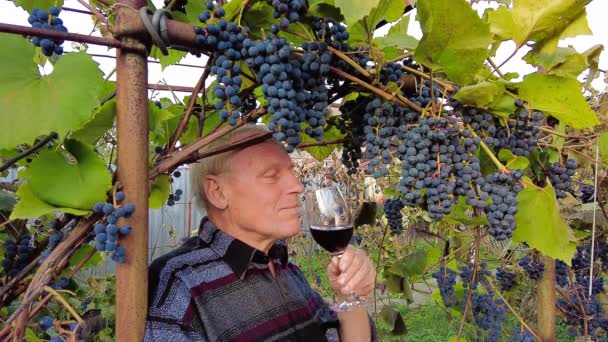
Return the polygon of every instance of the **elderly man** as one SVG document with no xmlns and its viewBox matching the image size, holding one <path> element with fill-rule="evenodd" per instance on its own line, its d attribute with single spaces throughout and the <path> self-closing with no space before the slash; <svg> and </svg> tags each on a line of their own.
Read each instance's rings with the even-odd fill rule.
<svg viewBox="0 0 608 342">
<path fill-rule="evenodd" d="M 310 286 L 297 266 L 287 260 L 287 248 L 279 241 L 297 235 L 300 231 L 299 208 L 299 195 L 305 190 L 294 173 L 292 161 L 281 144 L 270 138 L 254 145 L 209 157 L 194 165 L 191 170 L 192 190 L 201 209 L 205 210 L 208 216 L 201 221 L 198 236 L 190 238 L 180 247 L 154 261 L 149 271 L 149 308 L 145 337 L 146 341 L 363 341 L 375 340 L 375 330 L 364 307 L 336 314 Z M 358 295 L 368 295 L 373 288 L 375 271 L 369 259 L 363 251 L 349 247 L 340 258 L 334 257 L 326 269 L 335 292 L 344 295 L 353 292 Z M 250 125 L 243 127 L 206 148 L 212 149 L 264 132 L 264 127 Z"/>
</svg>

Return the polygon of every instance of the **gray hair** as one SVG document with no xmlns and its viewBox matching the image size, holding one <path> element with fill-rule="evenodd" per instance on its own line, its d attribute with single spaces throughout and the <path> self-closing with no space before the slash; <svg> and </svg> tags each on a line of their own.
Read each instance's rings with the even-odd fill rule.
<svg viewBox="0 0 608 342">
<path fill-rule="evenodd" d="M 193 199 L 197 208 L 203 212 L 207 211 L 208 207 L 208 201 L 204 189 L 204 180 L 207 175 L 217 175 L 229 171 L 231 159 L 238 150 L 238 149 L 226 152 L 217 154 L 200 160 L 194 163 L 190 164 L 190 188 Z M 202 153 L 213 150 L 226 144 L 230 140 L 241 135 L 249 135 L 259 133 L 265 133 L 270 132 L 263 125 L 247 124 L 225 135 L 199 150 L 199 153 Z"/>
</svg>

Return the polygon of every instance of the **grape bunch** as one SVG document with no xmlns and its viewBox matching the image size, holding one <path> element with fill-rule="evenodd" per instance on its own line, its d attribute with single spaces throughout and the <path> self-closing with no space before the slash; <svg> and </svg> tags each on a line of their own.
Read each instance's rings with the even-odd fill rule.
<svg viewBox="0 0 608 342">
<path fill-rule="evenodd" d="M 555 265 L 555 276 L 556 282 L 560 287 L 564 287 L 568 285 L 569 283 L 569 269 L 567 264 L 560 260 L 556 260 Z"/>
<path fill-rule="evenodd" d="M 489 277 L 493 274 L 487 269 L 487 264 L 482 261 L 476 271 L 474 263 L 469 263 L 466 265 L 460 267 L 460 273 L 459 275 L 463 283 L 463 288 L 477 289 L 479 282 L 486 287 L 488 287 L 488 281 L 485 276 Z"/>
<path fill-rule="evenodd" d="M 60 13 L 60 9 L 56 7 L 50 7 L 48 11 L 36 8 L 32 10 L 32 14 L 28 19 L 28 21 L 32 27 L 63 32 L 68 32 L 67 28 L 63 25 L 63 21 L 58 17 Z M 41 48 L 42 54 L 50 58 L 53 54 L 62 55 L 63 53 L 63 40 L 55 40 L 34 36 L 30 39 L 34 45 Z"/>
<path fill-rule="evenodd" d="M 175 189 L 174 192 L 170 194 L 168 198 L 167 203 L 168 206 L 172 206 L 174 205 L 181 200 L 181 196 L 184 192 L 180 189 Z M 181 177 L 181 173 L 178 169 L 172 173 L 172 174 L 169 180 L 171 184 L 172 183 L 174 182 L 174 178 L 178 178 Z"/>
<path fill-rule="evenodd" d="M 214 96 L 218 99 L 214 105 L 216 110 L 219 110 L 220 119 L 227 122 L 232 126 L 236 125 L 238 119 L 241 115 L 240 109 L 241 105 L 241 100 L 239 93 L 242 83 L 240 62 L 243 58 L 241 50 L 243 47 L 243 43 L 246 38 L 246 31 L 235 23 L 222 18 L 225 14 L 225 10 L 221 7 L 216 8 L 212 0 L 206 3 L 206 10 L 199 15 L 199 19 L 202 23 L 206 23 L 211 17 L 218 18 L 217 23 L 208 23 L 204 28 L 196 26 L 195 31 L 197 44 L 213 52 L 214 65 L 210 69 L 212 75 L 217 76 L 217 83 L 213 89 Z"/>
<path fill-rule="evenodd" d="M 584 184 L 579 189 L 581 193 L 580 197 L 579 197 L 582 203 L 590 203 L 594 201 L 595 188 L 593 186 Z"/>
<path fill-rule="evenodd" d="M 572 187 L 571 178 L 576 172 L 578 166 L 575 160 L 571 159 L 567 159 L 564 168 L 558 163 L 554 163 L 547 171 L 547 175 L 551 183 L 555 189 L 557 199 L 565 198 L 567 192 L 572 192 Z"/>
<path fill-rule="evenodd" d="M 525 327 L 515 327 L 512 331 L 510 336 L 507 342 L 534 342 L 535 340 L 533 336 L 529 330 L 524 328 Z"/>
<path fill-rule="evenodd" d="M 509 174 L 500 172 L 491 174 L 487 176 L 484 183 L 481 188 L 484 192 L 488 193 L 493 202 L 486 206 L 485 210 L 488 220 L 489 232 L 496 240 L 501 241 L 510 238 L 515 227 L 515 215 L 517 212 L 517 207 L 518 201 L 516 196 L 523 188 L 519 181 L 523 175 L 523 171 L 517 170 Z"/>
<path fill-rule="evenodd" d="M 508 130 L 502 126 L 498 131 L 494 143 L 495 147 L 510 149 L 514 155 L 523 156 L 528 156 L 531 151 L 537 144 L 541 127 L 544 121 L 544 113 L 537 111 L 531 112 L 524 107 L 520 107 L 515 114 L 515 120 L 508 121 Z M 516 101 L 516 105 L 522 105 L 521 101 Z"/>
<path fill-rule="evenodd" d="M 515 284 L 514 280 L 516 276 L 516 274 L 512 272 L 507 271 L 500 267 L 496 269 L 496 279 L 502 291 L 507 291 L 511 289 Z"/>
<path fill-rule="evenodd" d="M 572 270 L 575 276 L 575 279 L 578 284 L 582 286 L 588 286 L 589 282 L 589 270 L 591 266 L 591 243 L 582 243 L 577 246 L 575 255 L 572 259 Z M 595 268 L 599 272 L 608 270 L 608 245 L 602 240 L 596 242 L 593 259 Z M 593 284 L 593 293 L 600 293 L 603 289 L 603 278 L 597 275 L 594 275 Z"/>
<path fill-rule="evenodd" d="M 356 173 L 359 167 L 359 162 L 362 156 L 361 147 L 365 139 L 364 131 L 365 125 L 363 118 L 365 109 L 367 102 L 365 98 L 360 97 L 352 101 L 348 101 L 340 107 L 342 114 L 338 117 L 337 126 L 341 133 L 346 136 L 346 140 L 343 146 L 341 158 L 342 164 L 348 169 L 348 173 L 352 175 Z"/>
<path fill-rule="evenodd" d="M 458 300 L 455 294 L 454 290 L 454 286 L 456 283 L 456 273 L 450 269 L 442 265 L 438 270 L 438 271 L 432 274 L 432 277 L 436 279 L 439 289 L 441 297 L 445 306 L 450 307 L 454 306 L 458 304 Z"/>
<path fill-rule="evenodd" d="M 544 263 L 532 260 L 529 256 L 524 256 L 526 257 L 521 258 L 518 263 L 526 272 L 529 278 L 533 280 L 540 280 L 544 272 Z"/>
<path fill-rule="evenodd" d="M 389 227 L 393 234 L 398 235 L 402 232 L 403 228 L 403 224 L 401 211 L 403 207 L 403 202 L 399 199 L 388 199 L 384 204 L 384 212 L 387 218 Z"/>
<path fill-rule="evenodd" d="M 118 263 L 126 263 L 126 249 L 118 244 L 118 240 L 119 236 L 125 236 L 129 234 L 132 229 L 130 225 L 126 224 L 119 226 L 117 224 L 118 219 L 122 217 L 127 218 L 131 216 L 135 209 L 134 203 L 127 203 L 116 207 L 111 203 L 102 203 L 100 202 L 95 204 L 93 211 L 97 213 L 104 214 L 104 220 L 94 225 L 95 240 L 96 244 L 96 249 L 101 252 L 105 251 L 112 252 L 111 259 Z M 116 202 L 122 202 L 125 198 L 125 194 L 121 191 L 116 193 L 115 198 Z"/>
<path fill-rule="evenodd" d="M 9 240 L 5 241 L 5 246 L 4 259 L 2 262 L 3 272 L 9 277 L 13 277 L 19 273 L 19 271 L 26 267 L 33 257 L 33 237 L 29 234 L 24 234 L 17 241 L 13 240 Z"/>
<path fill-rule="evenodd" d="M 400 86 L 402 82 L 401 79 L 403 73 L 400 63 L 390 62 L 385 64 L 382 69 L 380 73 L 380 82 L 386 85 L 390 82 L 396 83 Z"/>
<path fill-rule="evenodd" d="M 300 20 L 300 16 L 304 14 L 305 8 L 305 0 L 272 0 L 272 5 L 274 9 L 273 16 L 275 18 L 284 17 L 280 19 L 279 29 L 287 29 L 290 23 L 296 22 Z M 276 34 L 278 32 L 272 32 Z"/>
<path fill-rule="evenodd" d="M 597 294 L 592 294 L 591 297 L 588 297 L 587 287 L 579 284 L 574 284 L 567 292 L 568 298 L 558 298 L 557 304 L 564 316 L 571 336 L 582 335 L 590 336 L 592 340 L 596 340 L 593 338 L 596 334 L 601 335 L 608 333 L 608 320 Z"/>
<path fill-rule="evenodd" d="M 60 230 L 55 229 L 51 229 L 49 232 L 49 237 L 48 244 L 47 248 L 43 251 L 42 251 L 38 262 L 41 264 L 50 254 L 64 238 L 64 233 L 59 229 Z M 55 224 L 55 221 L 51 222 Z"/>
<path fill-rule="evenodd" d="M 491 293 L 479 293 L 474 291 L 471 295 L 470 311 L 473 315 L 475 325 L 481 329 L 477 331 L 477 340 L 480 341 L 497 342 L 501 340 L 501 335 L 502 323 L 506 318 L 506 312 L 507 308 L 504 302 L 499 298 L 494 298 Z M 470 289 L 465 289 L 465 298 L 468 296 Z M 463 301 L 464 306 L 467 301 Z M 484 331 L 486 332 L 486 336 L 484 336 Z M 470 317 L 466 319 L 470 321 Z"/>
<path fill-rule="evenodd" d="M 273 36 L 261 41 L 245 39 L 242 52 L 248 66 L 256 72 L 256 80 L 262 83 L 262 90 L 268 107 L 268 111 L 272 116 L 268 125 L 269 129 L 274 131 L 274 139 L 287 142 L 287 151 L 292 152 L 301 141 L 299 134 L 302 130 L 308 135 L 320 141 L 328 112 L 327 107 L 328 96 L 325 81 L 329 68 L 326 62 L 328 54 L 326 45 L 322 43 L 303 43 L 302 48 L 306 51 L 296 59 L 289 58 L 292 50 L 286 39 Z"/>
</svg>

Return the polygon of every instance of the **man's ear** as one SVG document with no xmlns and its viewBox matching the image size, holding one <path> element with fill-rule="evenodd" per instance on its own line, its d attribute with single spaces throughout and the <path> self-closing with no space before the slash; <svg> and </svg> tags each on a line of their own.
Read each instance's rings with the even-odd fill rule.
<svg viewBox="0 0 608 342">
<path fill-rule="evenodd" d="M 203 181 L 203 191 L 204 191 L 209 205 L 219 209 L 226 209 L 228 202 L 224 192 L 223 183 L 219 176 L 213 175 L 206 175 Z"/>
</svg>

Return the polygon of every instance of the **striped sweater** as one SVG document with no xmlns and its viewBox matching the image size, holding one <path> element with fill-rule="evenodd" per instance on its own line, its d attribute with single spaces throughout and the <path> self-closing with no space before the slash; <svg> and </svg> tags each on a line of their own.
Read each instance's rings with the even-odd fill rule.
<svg viewBox="0 0 608 342">
<path fill-rule="evenodd" d="M 339 322 L 336 315 L 310 286 L 297 266 L 287 260 L 287 249 L 284 244 L 276 243 L 267 255 L 247 245 L 216 228 L 206 217 L 201 223 L 198 236 L 189 239 L 177 249 L 159 258 L 152 263 L 149 270 L 149 307 L 144 341 L 339 341 L 338 330 Z M 274 265 L 276 278 L 272 276 L 268 264 L 271 259 Z"/>
</svg>

